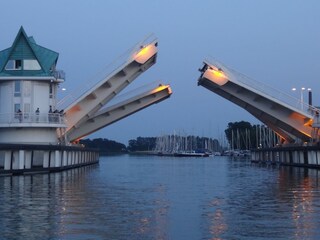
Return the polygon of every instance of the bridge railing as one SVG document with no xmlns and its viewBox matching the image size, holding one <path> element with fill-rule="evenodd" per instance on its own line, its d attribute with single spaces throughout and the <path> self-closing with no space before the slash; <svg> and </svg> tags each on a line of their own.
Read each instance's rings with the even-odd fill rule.
<svg viewBox="0 0 320 240">
<path fill-rule="evenodd" d="M 161 82 L 160 80 L 156 80 L 156 81 L 151 82 L 138 87 L 133 89 L 129 91 L 127 91 L 114 97 L 105 107 L 106 107 L 117 104 L 121 102 L 126 100 L 150 90 L 155 88 L 161 84 Z"/>
<path fill-rule="evenodd" d="M 276 100 L 280 103 L 284 103 L 288 105 L 293 109 L 306 115 L 310 115 L 314 116 L 317 112 L 319 114 L 320 109 L 310 105 L 300 99 L 293 96 L 287 93 L 281 91 L 264 83 L 255 80 L 251 78 L 246 75 L 241 73 L 210 57 L 205 60 L 205 63 L 215 66 L 222 69 L 230 81 L 234 82 L 238 82 L 245 86 L 261 93 Z"/>
<path fill-rule="evenodd" d="M 107 79 L 122 69 L 126 65 L 133 60 L 134 54 L 139 51 L 140 48 L 149 44 L 156 41 L 156 37 L 152 34 L 136 44 L 130 48 L 117 58 L 107 65 L 96 74 L 90 78 L 86 81 L 82 83 L 69 94 L 62 98 L 58 103 L 58 109 L 65 109 L 82 96 L 92 89 L 98 84 Z"/>
</svg>

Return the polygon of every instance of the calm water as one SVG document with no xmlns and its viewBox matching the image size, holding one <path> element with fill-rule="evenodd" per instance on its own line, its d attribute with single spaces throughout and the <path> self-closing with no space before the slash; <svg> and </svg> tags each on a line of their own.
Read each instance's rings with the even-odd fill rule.
<svg viewBox="0 0 320 240">
<path fill-rule="evenodd" d="M 0 239 L 7 239 L 256 239 L 320 239 L 320 198 L 319 171 L 285 167 L 270 167 L 255 165 L 248 162 L 221 157 L 209 158 L 178 158 L 122 155 L 122 156 L 102 157 L 99 165 L 91 166 L 59 173 L 30 176 L 0 177 L 1 194 L 0 199 Z"/>
</svg>

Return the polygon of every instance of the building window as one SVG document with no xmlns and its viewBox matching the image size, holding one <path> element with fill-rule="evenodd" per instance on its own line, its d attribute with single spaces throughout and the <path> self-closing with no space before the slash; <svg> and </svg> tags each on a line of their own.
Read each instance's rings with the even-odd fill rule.
<svg viewBox="0 0 320 240">
<path fill-rule="evenodd" d="M 23 60 L 23 69 L 26 70 L 41 70 L 41 67 L 38 61 L 36 60 Z"/>
<path fill-rule="evenodd" d="M 23 87 L 24 97 L 30 97 L 31 95 L 31 82 L 29 81 L 23 81 Z"/>
<path fill-rule="evenodd" d="M 8 70 L 13 70 L 15 67 L 15 61 L 13 60 L 9 60 L 6 65 L 5 69 Z"/>
<path fill-rule="evenodd" d="M 53 98 L 53 85 L 54 84 L 50 83 L 49 88 L 49 98 Z"/>
<path fill-rule="evenodd" d="M 14 60 L 10 60 L 7 62 L 6 69 L 7 70 L 13 70 L 15 65 L 14 62 Z"/>
<path fill-rule="evenodd" d="M 30 103 L 24 103 L 24 107 L 23 111 L 25 115 L 25 118 L 29 118 L 28 117 L 31 111 L 31 107 Z"/>
<path fill-rule="evenodd" d="M 19 103 L 15 104 L 14 105 L 14 112 L 17 113 L 19 111 L 21 111 L 21 107 Z"/>
<path fill-rule="evenodd" d="M 21 95 L 21 81 L 14 81 L 14 96 L 16 97 L 20 97 Z"/>
<path fill-rule="evenodd" d="M 22 61 L 20 60 L 15 60 L 15 69 L 17 70 L 21 70 L 22 68 Z"/>
<path fill-rule="evenodd" d="M 21 70 L 22 68 L 22 61 L 20 60 L 9 60 L 6 65 L 5 69 L 8 70 Z"/>
<path fill-rule="evenodd" d="M 26 113 L 30 113 L 31 111 L 30 103 L 25 103 L 24 106 L 24 112 Z"/>
<path fill-rule="evenodd" d="M 9 60 L 6 65 L 5 70 L 41 70 L 41 67 L 39 63 L 36 59 L 28 59 L 24 60 Z"/>
</svg>

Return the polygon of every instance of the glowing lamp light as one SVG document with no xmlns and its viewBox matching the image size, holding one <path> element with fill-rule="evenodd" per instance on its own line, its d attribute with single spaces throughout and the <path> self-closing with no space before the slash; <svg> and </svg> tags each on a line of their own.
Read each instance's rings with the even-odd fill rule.
<svg viewBox="0 0 320 240">
<path fill-rule="evenodd" d="M 225 78 L 225 76 L 223 72 L 221 71 L 219 71 L 213 70 L 213 74 L 218 77 L 223 78 Z"/>
<path fill-rule="evenodd" d="M 209 67 L 205 72 L 203 76 L 204 77 L 212 81 L 220 86 L 222 86 L 228 82 L 228 80 L 226 76 L 222 70 L 218 69 L 217 70 Z"/>
<path fill-rule="evenodd" d="M 308 121 L 304 123 L 304 126 L 312 126 L 313 120 L 314 119 L 309 119 Z"/>
<path fill-rule="evenodd" d="M 146 46 L 143 46 L 134 56 L 134 60 L 141 64 L 143 64 L 147 61 L 154 55 L 157 53 L 157 49 L 156 44 L 150 44 Z"/>
<path fill-rule="evenodd" d="M 170 86 L 171 85 L 164 85 L 160 84 L 157 88 L 152 91 L 152 93 L 156 93 L 164 90 L 167 89 L 169 94 L 173 93 L 172 92 L 172 90 Z"/>
<path fill-rule="evenodd" d="M 150 49 L 150 45 L 149 45 L 145 47 L 142 47 L 138 54 L 137 55 L 138 58 L 139 56 L 147 54 L 147 53 Z"/>
<path fill-rule="evenodd" d="M 63 88 L 60 90 L 65 91 L 66 91 L 66 88 Z"/>
</svg>

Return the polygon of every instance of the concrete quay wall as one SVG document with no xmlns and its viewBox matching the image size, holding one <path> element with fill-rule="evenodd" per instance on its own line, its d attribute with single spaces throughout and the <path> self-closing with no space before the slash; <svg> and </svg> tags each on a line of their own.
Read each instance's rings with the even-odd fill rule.
<svg viewBox="0 0 320 240">
<path fill-rule="evenodd" d="M 282 147 L 268 148 L 251 150 L 251 161 L 254 162 L 264 163 L 271 164 L 277 164 L 294 166 L 314 168 L 320 168 L 320 146 L 291 146 L 289 147 Z"/>
<path fill-rule="evenodd" d="M 11 175 L 28 174 L 44 172 L 54 172 L 83 166 L 98 163 L 99 161 L 99 152 L 95 149 L 91 149 L 82 147 L 51 145 L 42 145 L 0 144 L 0 175 Z"/>
</svg>

